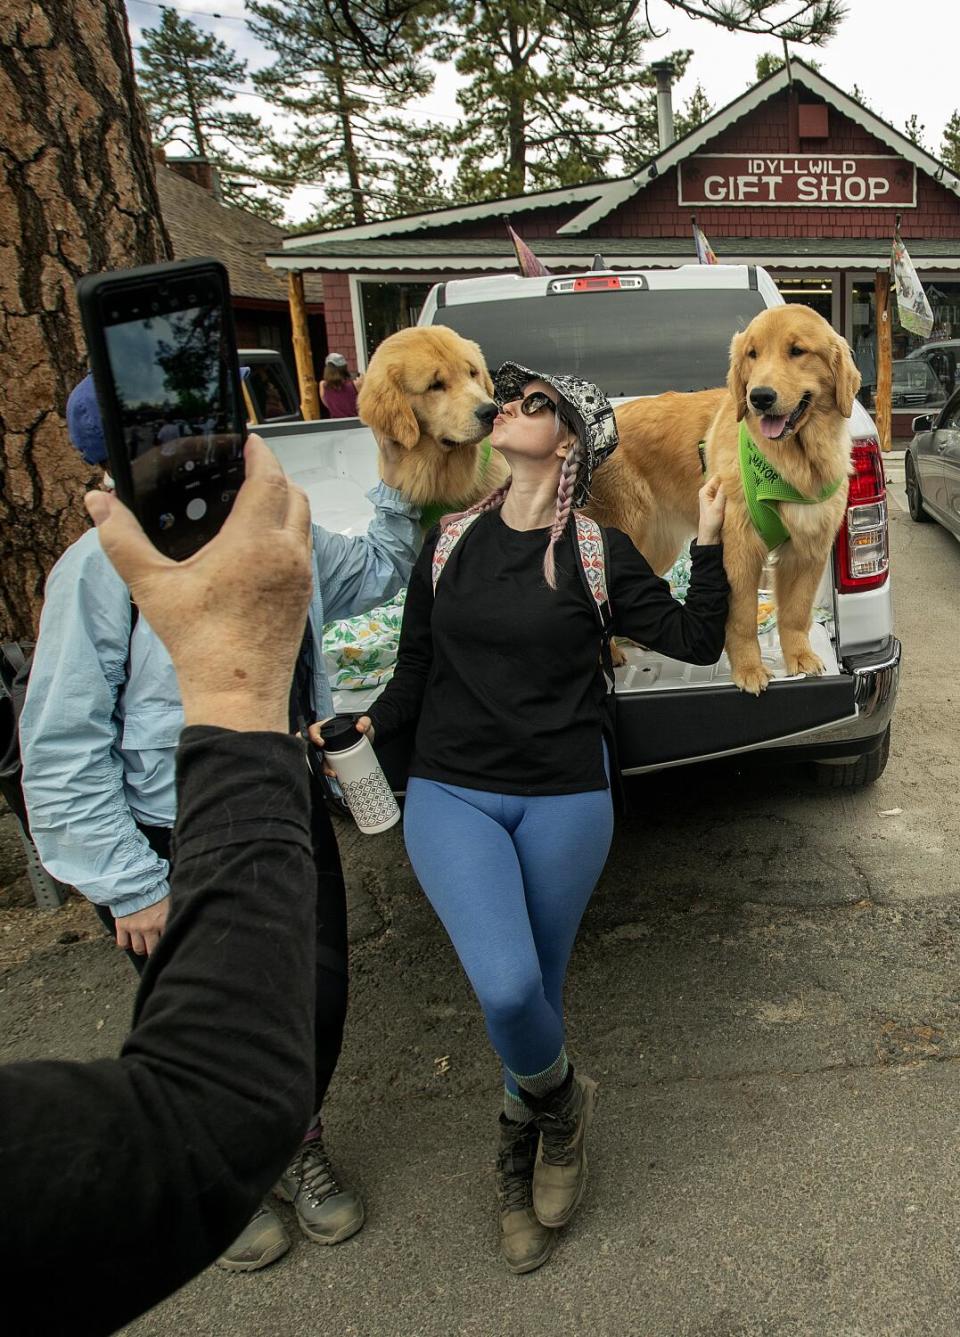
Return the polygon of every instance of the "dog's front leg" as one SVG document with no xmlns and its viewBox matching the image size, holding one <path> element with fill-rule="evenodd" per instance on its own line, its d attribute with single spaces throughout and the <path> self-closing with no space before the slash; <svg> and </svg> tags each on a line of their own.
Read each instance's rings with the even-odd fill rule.
<svg viewBox="0 0 960 1337">
<path fill-rule="evenodd" d="M 762 662 L 757 630 L 757 595 L 764 557 L 764 552 L 750 533 L 738 534 L 731 526 L 724 526 L 724 563 L 730 587 L 730 597 L 726 636 L 726 647 L 734 682 L 742 690 L 757 695 L 765 689 L 772 675 Z"/>
<path fill-rule="evenodd" d="M 823 563 L 818 557 L 796 550 L 792 541 L 783 545 L 774 573 L 774 582 L 780 642 L 788 675 L 801 674 L 817 675 L 824 673 L 824 664 L 810 646 L 809 635 L 814 601 L 819 584 Z"/>
</svg>

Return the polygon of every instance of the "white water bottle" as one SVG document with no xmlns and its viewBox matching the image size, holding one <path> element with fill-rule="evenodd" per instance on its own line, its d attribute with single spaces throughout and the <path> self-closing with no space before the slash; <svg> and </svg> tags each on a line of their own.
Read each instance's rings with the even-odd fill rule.
<svg viewBox="0 0 960 1337">
<path fill-rule="evenodd" d="M 364 834 L 376 834 L 392 827 L 400 819 L 400 810 L 367 736 L 355 730 L 357 715 L 340 714 L 321 724 L 325 759 L 335 772 L 345 800 L 358 827 Z"/>
</svg>

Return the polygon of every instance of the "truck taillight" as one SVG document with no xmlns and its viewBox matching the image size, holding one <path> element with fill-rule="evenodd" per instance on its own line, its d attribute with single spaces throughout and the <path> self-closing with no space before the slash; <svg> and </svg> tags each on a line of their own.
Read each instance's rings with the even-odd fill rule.
<svg viewBox="0 0 960 1337">
<path fill-rule="evenodd" d="M 886 494 L 883 464 L 878 442 L 870 437 L 854 441 L 852 453 L 853 473 L 850 479 L 846 515 L 835 544 L 834 557 L 837 589 L 841 593 L 854 593 L 877 588 L 887 580 L 889 569 L 888 528 Z"/>
</svg>

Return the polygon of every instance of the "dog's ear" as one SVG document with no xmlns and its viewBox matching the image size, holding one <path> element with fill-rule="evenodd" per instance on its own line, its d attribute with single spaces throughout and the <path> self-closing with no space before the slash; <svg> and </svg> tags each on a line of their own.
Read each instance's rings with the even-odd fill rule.
<svg viewBox="0 0 960 1337">
<path fill-rule="evenodd" d="M 406 449 L 412 449 L 420 439 L 421 432 L 420 426 L 410 406 L 402 387 L 398 368 L 388 366 L 384 372 L 371 365 L 358 396 L 357 409 L 359 418 L 379 436 L 387 436 L 398 442 Z"/>
<path fill-rule="evenodd" d="M 746 380 L 743 367 L 745 334 L 735 334 L 731 342 L 727 386 L 736 406 L 736 415 L 738 423 L 743 419 L 747 411 L 746 386 Z"/>
<path fill-rule="evenodd" d="M 464 341 L 474 354 L 482 372 L 482 383 L 489 397 L 493 398 L 493 382 L 482 351 L 480 347 L 475 341 L 469 340 Z"/>
<path fill-rule="evenodd" d="M 855 364 L 851 350 L 846 340 L 834 333 L 830 360 L 835 384 L 835 396 L 838 410 L 843 417 L 848 418 L 852 415 L 854 401 L 861 384 L 861 376 Z"/>
</svg>

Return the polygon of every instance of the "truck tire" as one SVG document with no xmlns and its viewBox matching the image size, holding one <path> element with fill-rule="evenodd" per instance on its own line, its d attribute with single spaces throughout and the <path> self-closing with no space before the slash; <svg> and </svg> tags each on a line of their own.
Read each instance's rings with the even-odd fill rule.
<svg viewBox="0 0 960 1337">
<path fill-rule="evenodd" d="M 874 783 L 882 774 L 888 761 L 890 742 L 890 726 L 888 725 L 880 744 L 876 749 L 851 761 L 840 764 L 833 764 L 825 762 L 814 763 L 814 771 L 819 786 L 827 788 L 859 788 Z"/>
<path fill-rule="evenodd" d="M 912 520 L 918 523 L 928 522 L 930 518 L 923 507 L 920 483 L 912 457 L 907 453 L 905 461 L 905 484 L 909 513 Z"/>
</svg>

